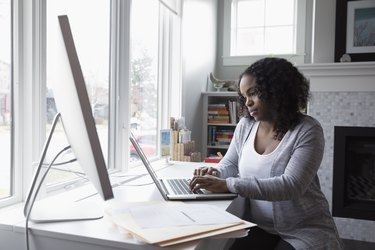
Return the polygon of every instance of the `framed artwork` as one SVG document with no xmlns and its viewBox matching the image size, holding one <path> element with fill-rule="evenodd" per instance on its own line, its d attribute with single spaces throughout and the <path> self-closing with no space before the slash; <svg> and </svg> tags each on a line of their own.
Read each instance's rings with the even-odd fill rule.
<svg viewBox="0 0 375 250">
<path fill-rule="evenodd" d="M 352 62 L 359 61 L 375 61 L 375 1 L 371 0 L 359 1 L 337 0 L 336 5 L 336 23 L 335 46 L 335 62 L 340 62 L 340 58 L 345 54 L 349 54 Z"/>
</svg>

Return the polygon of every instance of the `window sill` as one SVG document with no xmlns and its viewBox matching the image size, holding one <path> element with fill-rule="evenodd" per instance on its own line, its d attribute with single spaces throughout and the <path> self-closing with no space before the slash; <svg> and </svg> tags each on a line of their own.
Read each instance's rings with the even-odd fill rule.
<svg viewBox="0 0 375 250">
<path fill-rule="evenodd" d="M 256 61 L 265 57 L 278 57 L 286 59 L 295 64 L 304 64 L 305 54 L 287 54 L 283 55 L 279 54 L 281 55 L 267 55 L 247 56 L 224 56 L 222 57 L 223 61 L 223 66 L 248 66 Z"/>
<path fill-rule="evenodd" d="M 39 193 L 40 200 L 65 200 L 68 202 L 73 202 L 79 200 L 83 200 L 93 196 L 97 196 L 97 192 L 90 181 L 80 182 L 79 180 L 76 184 L 68 185 L 67 187 L 49 191 L 44 197 Z M 142 163 L 136 164 L 126 172 L 118 172 L 110 173 L 110 177 L 112 188 L 120 186 L 132 181 L 142 178 L 148 174 Z M 23 211 L 24 202 L 15 202 L 8 205 L 4 205 L 4 206 L 0 208 L 0 229 L 7 229 L 11 225 L 15 225 L 18 221 L 22 221 L 25 219 L 22 212 L 16 213 L 18 214 L 13 214 L 15 210 Z M 161 170 L 163 167 L 164 160 L 156 160 L 151 163 L 155 166 L 156 171 Z"/>
<path fill-rule="evenodd" d="M 82 200 L 90 200 L 101 201 L 92 183 L 88 181 L 87 182 L 69 190 L 61 189 L 61 190 L 52 192 L 48 195 L 42 198 L 38 203 L 45 204 L 48 208 L 48 202 L 52 206 L 62 201 L 67 204 Z M 25 220 L 23 212 L 24 202 L 18 202 L 18 203 L 11 205 L 6 206 L 0 209 L 0 230 L 11 231 L 15 231 L 14 226 L 19 224 L 23 224 Z M 143 165 L 139 165 L 124 173 L 120 172 L 117 172 L 110 175 L 111 183 L 112 187 L 115 188 L 121 186 L 126 186 L 130 182 L 134 181 L 148 175 L 146 170 Z M 164 161 L 160 160 L 152 163 L 155 167 L 156 171 L 163 169 L 163 165 Z"/>
</svg>

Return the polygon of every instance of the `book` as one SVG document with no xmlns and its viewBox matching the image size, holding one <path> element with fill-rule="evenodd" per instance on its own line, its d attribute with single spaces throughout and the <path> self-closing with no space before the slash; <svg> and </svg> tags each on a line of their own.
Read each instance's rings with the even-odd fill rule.
<svg viewBox="0 0 375 250">
<path fill-rule="evenodd" d="M 206 157 L 204 160 L 204 162 L 209 163 L 219 163 L 221 161 L 222 157 Z"/>
<path fill-rule="evenodd" d="M 229 100 L 228 103 L 229 110 L 230 122 L 232 124 L 236 124 L 237 122 L 237 101 L 235 101 Z"/>
<path fill-rule="evenodd" d="M 208 123 L 218 123 L 229 124 L 230 118 L 230 110 L 229 112 L 227 105 L 224 103 L 220 103 L 222 104 L 209 104 L 208 107 L 207 113 Z"/>
</svg>

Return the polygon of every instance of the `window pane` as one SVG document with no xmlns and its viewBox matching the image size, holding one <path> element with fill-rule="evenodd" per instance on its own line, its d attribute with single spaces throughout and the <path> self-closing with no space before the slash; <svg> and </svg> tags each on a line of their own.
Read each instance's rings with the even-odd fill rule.
<svg viewBox="0 0 375 250">
<path fill-rule="evenodd" d="M 56 48 L 54 41 L 59 33 L 52 29 L 56 29 L 57 16 L 63 14 L 68 15 L 76 48 L 85 80 L 87 89 L 91 104 L 102 149 L 105 159 L 108 157 L 108 132 L 109 76 L 109 54 L 110 2 L 105 0 L 47 0 L 47 101 L 47 134 L 49 132 L 53 117 L 56 113 L 56 108 L 51 87 L 53 83 L 48 80 L 53 79 L 50 74 L 52 74 L 48 67 L 48 62 L 54 54 L 53 50 L 66 48 Z M 78 174 L 73 171 L 82 172 L 76 163 L 61 166 L 57 166 L 49 173 L 47 183 L 51 185 L 61 183 L 76 178 Z M 68 145 L 63 129 L 60 125 L 55 131 L 49 148 L 48 155 L 50 160 L 59 150 Z M 74 158 L 74 154 L 66 154 L 59 162 L 72 159 Z M 58 168 L 66 170 L 71 170 L 71 172 L 56 170 Z"/>
<path fill-rule="evenodd" d="M 251 28 L 249 29 L 242 29 L 238 31 L 237 44 L 237 54 L 240 55 L 260 55 L 264 53 L 264 28 Z"/>
<path fill-rule="evenodd" d="M 10 0 L 0 0 L 0 77 L 0 157 L 1 161 L 0 168 L 0 199 L 7 197 L 11 195 L 11 146 L 11 135 L 12 131 L 11 122 L 11 69 L 11 52 L 12 48 L 11 41 L 11 4 Z"/>
<path fill-rule="evenodd" d="M 266 22 L 266 26 L 279 25 L 292 25 L 294 20 L 294 0 L 267 0 L 266 3 Z"/>
<path fill-rule="evenodd" d="M 278 54 L 286 54 L 295 53 L 295 13 L 295 0 L 239 0 L 233 2 L 232 7 L 231 40 L 231 56 L 242 55 L 255 55 Z"/>
<path fill-rule="evenodd" d="M 247 27 L 264 26 L 264 0 L 254 0 L 252 1 L 240 1 L 238 2 L 237 13 L 237 26 L 240 27 Z"/>
<path fill-rule="evenodd" d="M 282 54 L 293 53 L 293 27 L 288 26 L 286 27 L 274 27 L 266 28 L 265 33 L 265 47 L 266 53 L 270 54 L 273 53 L 278 54 Z"/>
<path fill-rule="evenodd" d="M 158 1 L 140 0 L 132 1 L 131 20 L 131 32 L 130 36 L 131 42 L 131 84 L 130 88 L 131 94 L 131 127 L 133 132 L 144 150 L 146 155 L 150 157 L 157 155 L 157 134 L 159 113 L 158 108 L 158 41 L 159 5 Z M 130 150 L 131 160 L 137 160 L 139 159 L 134 149 L 131 144 Z"/>
</svg>

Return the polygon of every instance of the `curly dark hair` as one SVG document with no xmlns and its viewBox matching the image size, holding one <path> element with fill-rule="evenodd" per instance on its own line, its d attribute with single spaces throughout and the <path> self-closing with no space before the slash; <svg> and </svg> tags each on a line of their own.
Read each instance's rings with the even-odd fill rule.
<svg viewBox="0 0 375 250">
<path fill-rule="evenodd" d="M 294 128 L 300 121 L 302 116 L 302 110 L 306 109 L 307 103 L 310 96 L 309 91 L 309 81 L 300 73 L 298 69 L 285 59 L 271 57 L 269 58 L 264 58 L 257 61 L 250 66 L 241 74 L 238 82 L 238 86 L 241 80 L 244 75 L 249 75 L 255 78 L 257 86 L 256 88 L 256 92 L 261 101 L 267 103 L 270 107 L 272 109 L 276 111 L 276 133 L 275 138 L 281 140 L 287 131 Z M 240 115 L 252 119 L 245 104 L 245 99 L 241 94 L 238 88 L 240 111 Z"/>
</svg>

